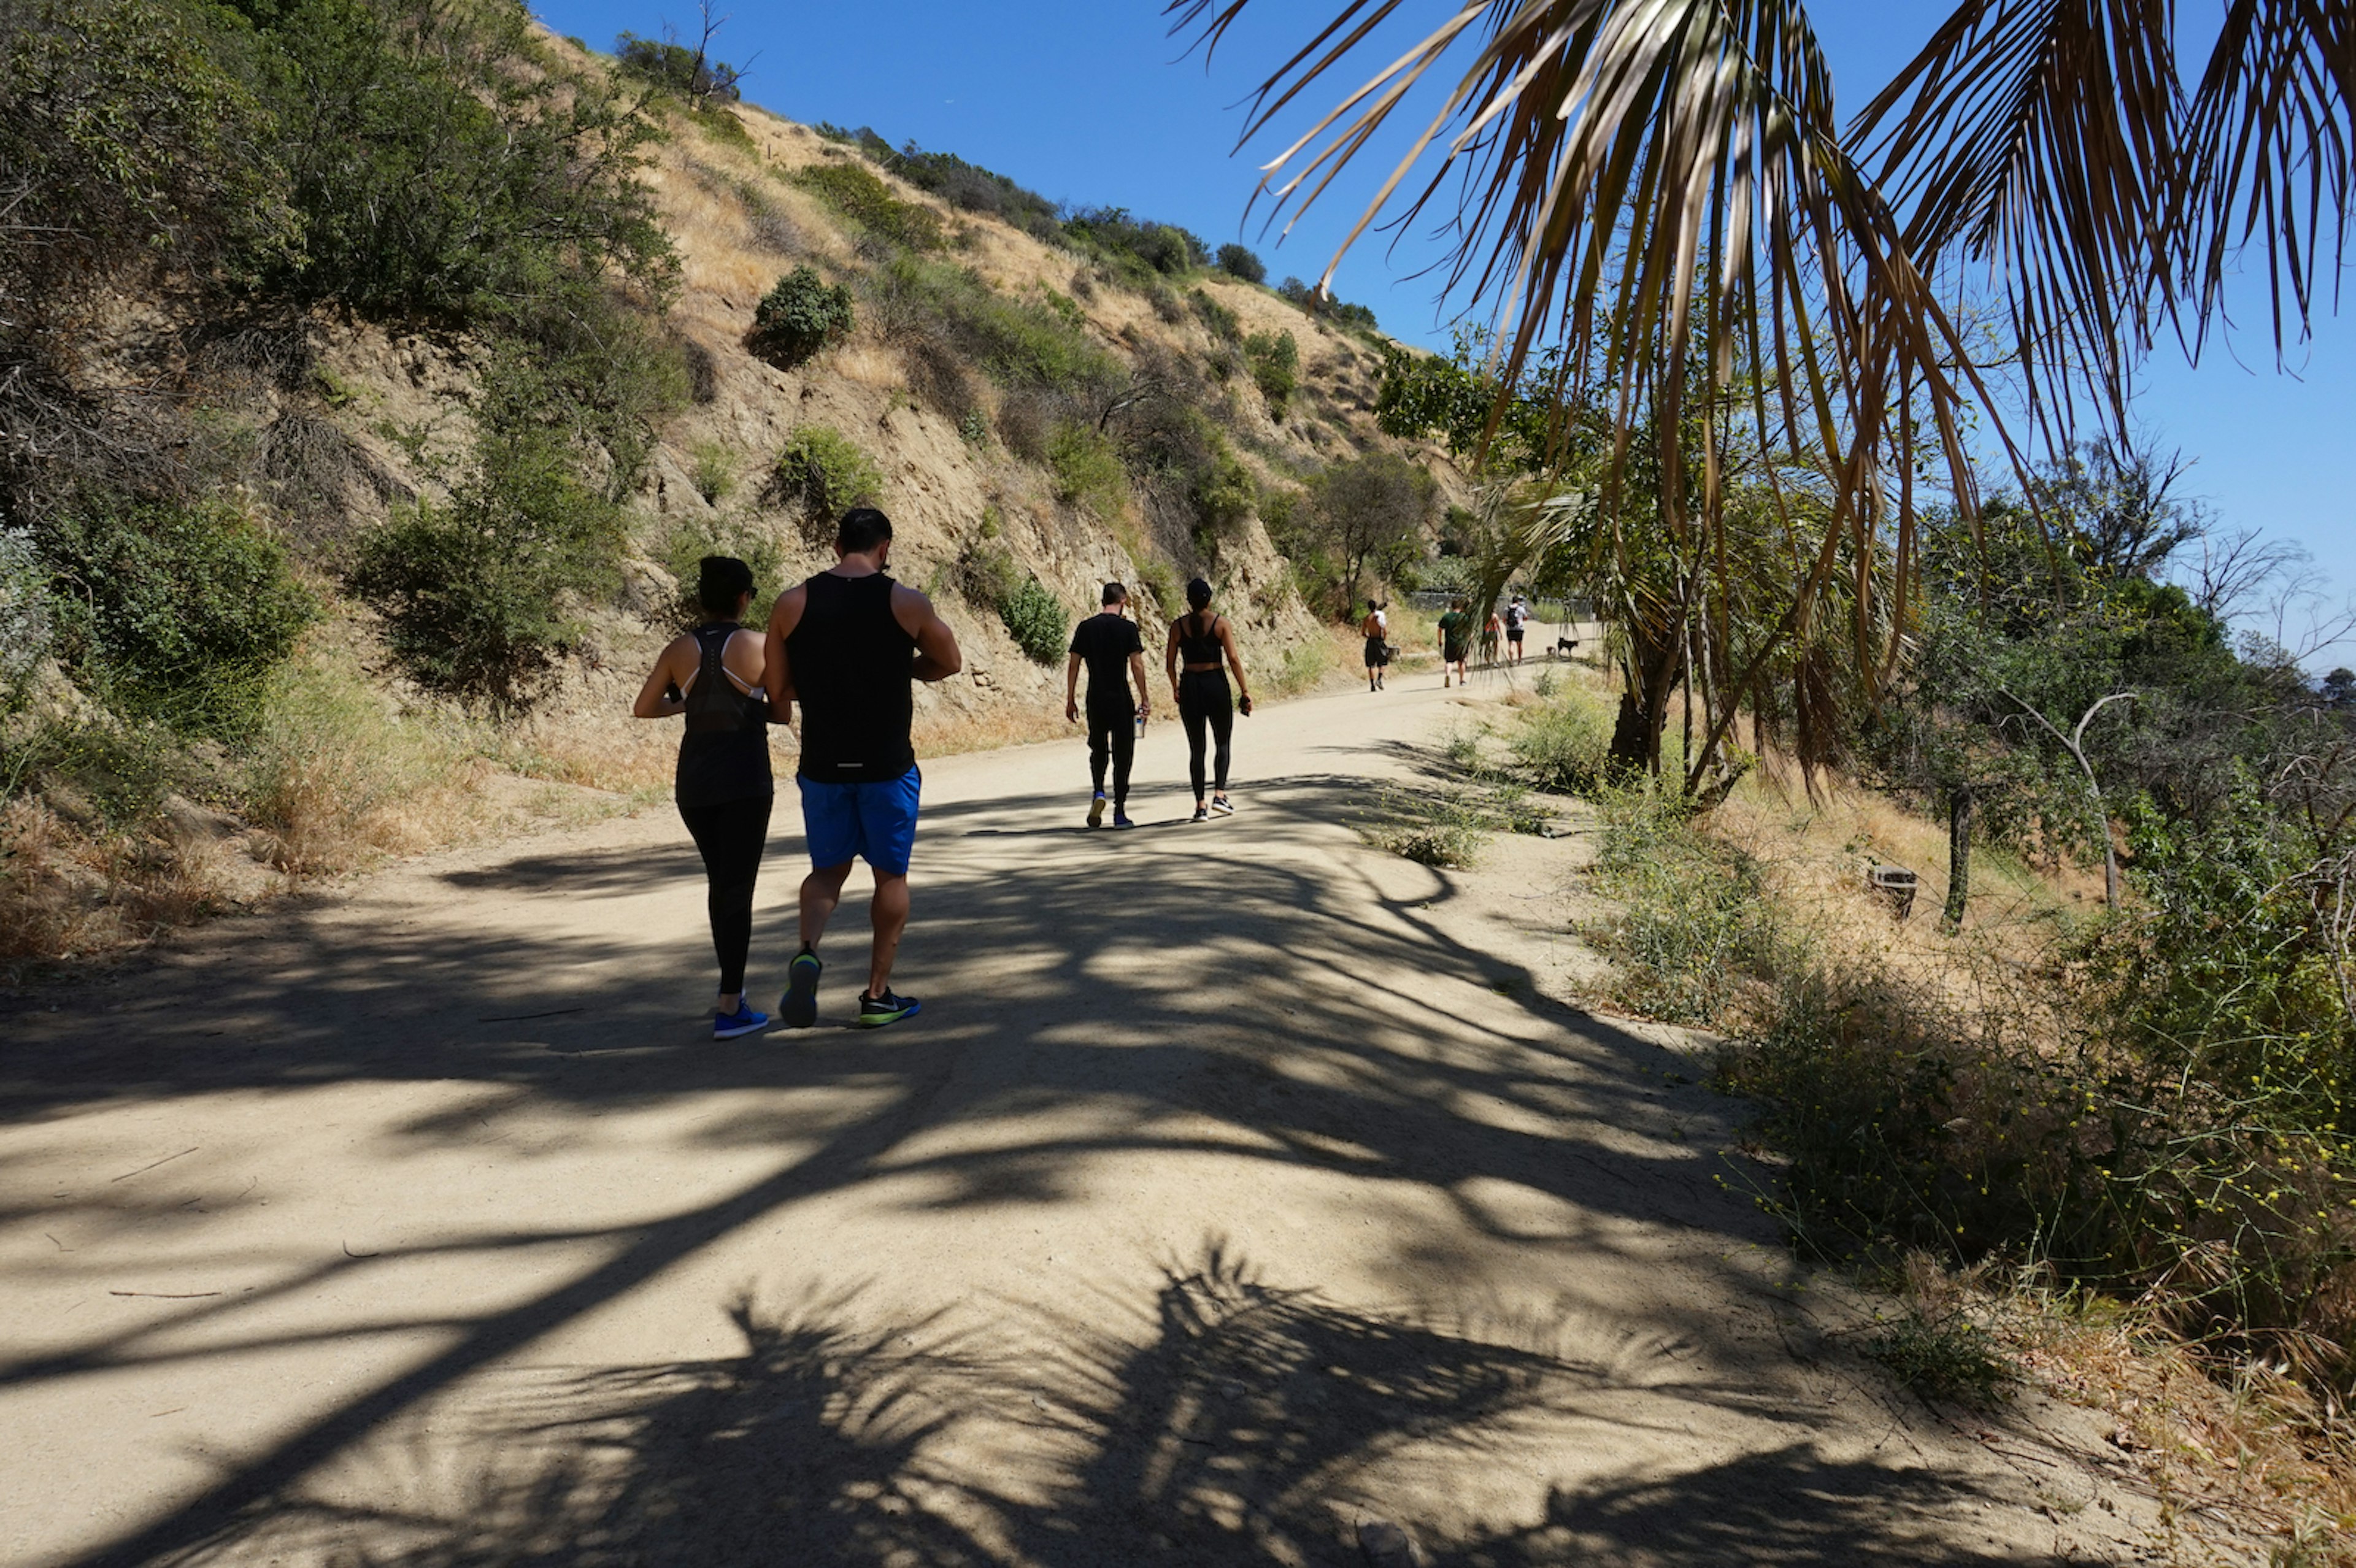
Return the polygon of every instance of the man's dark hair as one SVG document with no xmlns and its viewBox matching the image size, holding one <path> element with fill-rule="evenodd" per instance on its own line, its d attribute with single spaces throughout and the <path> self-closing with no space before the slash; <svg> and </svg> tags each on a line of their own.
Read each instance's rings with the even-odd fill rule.
<svg viewBox="0 0 2356 1568">
<path fill-rule="evenodd" d="M 847 511 L 839 521 L 836 544 L 845 553 L 865 554 L 893 538 L 893 527 L 888 517 L 878 509 L 868 507 L 859 507 Z"/>
<path fill-rule="evenodd" d="M 1124 584 L 1116 580 L 1104 584 L 1101 594 L 1101 603 L 1108 607 L 1123 603 L 1128 599 L 1129 593 Z"/>
</svg>

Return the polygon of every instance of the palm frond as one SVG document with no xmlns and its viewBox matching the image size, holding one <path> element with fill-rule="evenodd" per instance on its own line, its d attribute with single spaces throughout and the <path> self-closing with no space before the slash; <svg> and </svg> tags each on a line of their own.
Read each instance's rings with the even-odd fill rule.
<svg viewBox="0 0 2356 1568">
<path fill-rule="evenodd" d="M 1872 144 L 1880 183 L 1903 215 L 1912 254 L 1987 264 L 2002 291 L 2029 407 L 2057 445 L 2067 445 L 2077 389 L 2091 389 L 2123 424 L 2132 368 L 2144 349 L 2166 280 L 2175 126 L 2178 114 L 2172 0 L 1964 0 L 1927 45 L 1858 117 L 1851 144 Z"/>
<path fill-rule="evenodd" d="M 1608 496 L 1625 461 L 1627 432 L 1647 423 L 1660 433 L 1664 521 L 1682 539 L 1687 530 L 1684 421 L 1689 394 L 1714 401 L 1735 392 L 1740 363 L 1755 436 L 1821 453 L 1838 501 L 1801 599 L 1819 592 L 1846 537 L 1859 528 L 1912 529 L 1911 497 L 1888 498 L 1887 451 L 1913 447 L 1916 408 L 1933 422 L 1957 493 L 1969 498 L 1973 479 L 1957 435 L 1958 411 L 1976 371 L 1890 208 L 1843 145 L 1830 76 L 1800 0 L 1491 0 L 1455 7 L 1437 27 L 1382 66 L 1263 169 L 1263 187 L 1298 219 L 1447 60 L 1466 58 L 1342 244 L 1353 244 L 1380 217 L 1406 223 L 1435 211 L 1451 239 L 1447 284 L 1491 305 L 1500 320 L 1501 384 L 1514 384 L 1537 344 L 1554 336 L 1575 347 L 1558 362 L 1567 382 L 1600 366 L 1612 378 L 1620 440 L 1605 479 Z M 1399 0 L 1355 0 L 1262 84 L 1245 124 L 1245 139 L 1368 45 Z M 1215 46 L 1250 0 L 1172 0 L 1174 27 Z M 1701 527 L 1717 502 L 1714 447 L 1704 444 Z"/>
<path fill-rule="evenodd" d="M 2181 281 L 2199 306 L 2195 354 L 2209 327 L 2222 315 L 2222 289 L 2239 251 L 2254 243 L 2265 252 L 2274 336 L 2278 358 L 2292 334 L 2304 337 L 2317 308 L 2318 265 L 2327 230 L 2334 302 L 2344 253 L 2354 151 L 2350 104 L 2356 101 L 2356 11 L 2329 0 L 2233 0 L 2190 109 L 2185 136 L 2184 219 L 2190 228 Z"/>
</svg>

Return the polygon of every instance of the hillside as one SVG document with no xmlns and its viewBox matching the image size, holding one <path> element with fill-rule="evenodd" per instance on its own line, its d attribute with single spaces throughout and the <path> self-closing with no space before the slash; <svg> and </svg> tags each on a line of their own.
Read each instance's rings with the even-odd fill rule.
<svg viewBox="0 0 2356 1568">
<path fill-rule="evenodd" d="M 177 390 L 171 415 L 203 455 L 167 485 L 142 480 L 126 504 L 110 474 L 83 491 L 19 485 L 47 630 L 10 704 L 0 961 L 20 965 L 114 950 L 209 910 L 265 897 L 388 854 L 634 807 L 666 795 L 673 740 L 669 726 L 632 723 L 628 699 L 653 653 L 680 624 L 678 573 L 711 549 L 744 555 L 766 593 L 829 561 L 831 513 L 870 496 L 896 525 L 895 571 L 930 591 L 966 648 L 966 673 L 919 693 L 920 745 L 932 752 L 1059 732 L 1058 618 L 1087 613 L 1107 578 L 1142 588 L 1148 623 L 1181 609 L 1180 584 L 1203 574 L 1216 585 L 1262 690 L 1305 689 L 1334 664 L 1336 600 L 1272 535 L 1312 506 L 1304 486 L 1333 464 L 1394 453 L 1432 477 L 1419 484 L 1426 533 L 1462 484 L 1442 453 L 1377 430 L 1373 413 L 1387 339 L 1210 265 L 1199 240 L 1121 213 L 1082 214 L 1075 223 L 950 201 L 907 179 L 889 148 L 626 79 L 612 59 L 524 26 L 485 46 L 472 92 L 494 103 L 519 75 L 544 96 L 511 124 L 600 105 L 609 143 L 637 161 L 615 187 L 659 229 L 644 265 L 589 275 L 597 296 L 561 340 L 473 303 L 394 304 L 293 279 L 277 294 L 195 288 L 181 275 L 125 272 L 102 307 L 76 315 L 72 375 L 89 398 L 166 368 Z M 72 550 L 50 541 L 102 507 L 142 552 L 170 531 L 152 519 L 211 507 L 261 555 L 284 553 L 288 637 L 246 659 L 238 677 L 251 686 L 230 723 L 186 718 L 195 676 L 170 687 L 170 703 L 114 697 L 144 690 L 82 626 L 67 591 Z M 807 357 L 748 347 L 764 297 L 800 268 L 849 302 L 853 325 Z M 498 658 L 462 667 L 438 648 L 451 600 L 498 598 Z M 535 528 L 607 530 L 611 562 L 568 578 L 534 578 Z M 569 470 L 552 523 L 498 466 L 538 439 Z M 490 545 L 473 579 L 444 569 L 469 526 Z M 634 108 L 644 129 L 635 141 L 611 128 Z"/>
</svg>

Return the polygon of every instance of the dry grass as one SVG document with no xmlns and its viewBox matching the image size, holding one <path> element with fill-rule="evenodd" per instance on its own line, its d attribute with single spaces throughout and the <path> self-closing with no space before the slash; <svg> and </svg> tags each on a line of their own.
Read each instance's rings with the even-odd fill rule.
<svg viewBox="0 0 2356 1568">
<path fill-rule="evenodd" d="M 2169 1562 L 2264 1561 L 2287 1568 L 2356 1568 L 2356 1431 L 2327 1415 L 2311 1393 L 2271 1365 L 2244 1363 L 2224 1371 L 2158 1327 L 2148 1312 L 2096 1296 L 2053 1291 L 2034 1273 L 2007 1279 L 1984 1268 L 1956 1275 L 1920 1253 L 1907 1259 L 1901 1295 L 1913 1309 L 1932 1317 L 1963 1315 L 1990 1329 L 2025 1381 L 2052 1397 L 2104 1416 L 2109 1460 L 2123 1479 L 2160 1502 Z"/>
</svg>

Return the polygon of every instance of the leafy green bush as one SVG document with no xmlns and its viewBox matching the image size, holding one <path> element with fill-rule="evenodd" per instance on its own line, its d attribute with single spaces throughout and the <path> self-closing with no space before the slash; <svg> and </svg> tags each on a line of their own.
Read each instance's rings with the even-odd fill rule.
<svg viewBox="0 0 2356 1568">
<path fill-rule="evenodd" d="M 682 624 L 694 624 L 705 614 L 696 596 L 701 560 L 709 555 L 733 556 L 744 561 L 753 572 L 756 596 L 747 613 L 749 624 L 765 623 L 773 599 L 787 584 L 782 581 L 786 568 L 784 550 L 773 531 L 755 521 L 691 519 L 677 524 L 663 541 L 661 561 L 678 586 L 676 612 Z"/>
<path fill-rule="evenodd" d="M 1201 287 L 1189 290 L 1187 300 L 1194 313 L 1215 337 L 1226 342 L 1240 342 L 1242 336 L 1239 318 L 1234 311 L 1220 303 Z"/>
<path fill-rule="evenodd" d="M 886 165 L 905 179 L 961 210 L 992 216 L 1053 244 L 1065 240 L 1056 214 L 1056 204 L 1008 178 L 947 153 L 926 152 L 910 140 Z"/>
<path fill-rule="evenodd" d="M 1036 664 L 1048 665 L 1064 656 L 1069 645 L 1070 619 L 1060 601 L 1034 578 L 1026 577 L 997 605 L 1002 624 L 1023 652 Z"/>
<path fill-rule="evenodd" d="M 948 347 L 1002 387 L 1041 389 L 1068 395 L 1116 379 L 1118 368 L 1086 329 L 1084 315 L 1068 297 L 1048 289 L 1012 298 L 1000 293 L 969 268 L 905 255 L 892 258 L 873 271 L 864 284 L 871 321 L 888 340 L 906 344 L 928 341 Z"/>
<path fill-rule="evenodd" d="M 286 656 L 318 610 L 314 597 L 294 580 L 284 547 L 232 499 L 218 498 L 190 503 L 86 503 L 48 518 L 36 538 L 49 577 L 59 649 L 68 665 L 119 709 L 196 732 L 238 732 L 251 721 L 267 672 Z"/>
<path fill-rule="evenodd" d="M 1026 577 L 1009 551 L 994 542 L 987 528 L 981 538 L 970 542 L 958 559 L 954 574 L 954 586 L 972 604 L 996 611 L 1011 600 Z"/>
<path fill-rule="evenodd" d="M 254 75 L 280 128 L 274 154 L 304 222 L 300 255 L 273 271 L 297 297 L 340 299 L 370 315 L 424 314 L 517 324 L 571 284 L 617 274 L 665 285 L 675 262 L 636 168 L 653 128 L 594 73 L 573 76 L 550 69 L 520 5 L 447 8 L 419 27 L 399 8 L 343 0 L 280 0 L 241 5 L 262 45 Z"/>
<path fill-rule="evenodd" d="M 1255 382 L 1267 401 L 1271 416 L 1281 421 L 1298 383 L 1299 348 L 1293 335 L 1287 331 L 1279 333 L 1257 332 L 1245 338 L 1244 352 Z"/>
<path fill-rule="evenodd" d="M 573 602 L 607 597 L 617 588 L 626 527 L 618 502 L 586 481 L 577 425 L 549 411 L 562 401 L 558 373 L 510 350 L 495 360 L 477 407 L 473 464 L 444 507 L 423 502 L 404 510 L 363 543 L 348 581 L 384 616 L 388 644 L 402 668 L 420 687 L 505 714 L 523 711 L 538 699 L 557 663 L 578 642 L 582 628 L 570 613 Z"/>
<path fill-rule="evenodd" d="M 790 176 L 795 183 L 812 193 L 877 238 L 914 251 L 940 250 L 945 239 L 938 215 L 930 208 L 895 197 L 887 184 L 871 170 L 854 163 L 828 161 L 798 170 Z"/>
<path fill-rule="evenodd" d="M 736 489 L 736 456 L 727 446 L 720 443 L 705 441 L 693 443 L 690 453 L 693 464 L 691 476 L 697 492 L 708 505 L 718 505 Z"/>
<path fill-rule="evenodd" d="M 1231 242 L 1219 246 L 1216 256 L 1216 264 L 1220 270 L 1244 282 L 1256 284 L 1265 283 L 1266 266 L 1260 258 L 1248 248 L 1239 243 Z"/>
<path fill-rule="evenodd" d="M 739 95 L 739 71 L 725 62 L 711 59 L 701 49 L 691 49 L 673 40 L 648 38 L 625 30 L 616 37 L 614 54 L 621 70 L 650 84 L 693 101 L 734 101 Z"/>
<path fill-rule="evenodd" d="M 1166 619 L 1176 619 L 1186 608 L 1182 588 L 1175 572 L 1168 562 L 1158 557 L 1148 557 L 1135 562 L 1134 580 L 1148 602 Z"/>
<path fill-rule="evenodd" d="M 1119 515 L 1127 496 L 1126 472 L 1112 441 L 1089 424 L 1067 421 L 1057 427 L 1048 444 L 1046 460 L 1058 499 L 1107 518 Z"/>
<path fill-rule="evenodd" d="M 784 276 L 759 303 L 745 344 L 750 352 L 781 368 L 793 369 L 829 347 L 847 337 L 854 328 L 855 315 L 851 293 L 845 285 L 828 285 L 813 268 L 803 264 Z"/>
<path fill-rule="evenodd" d="M 789 434 L 774 466 L 774 485 L 778 497 L 798 503 L 809 523 L 831 525 L 844 510 L 875 498 L 884 485 L 881 472 L 861 446 L 833 428 L 820 423 L 798 426 Z"/>
<path fill-rule="evenodd" d="M 1563 699 L 1547 701 L 1526 712 L 1507 742 L 1523 773 L 1538 788 L 1563 794 L 1587 794 L 1601 782 L 1608 757 L 1612 726 L 1608 717 L 1574 693 Z"/>
</svg>

